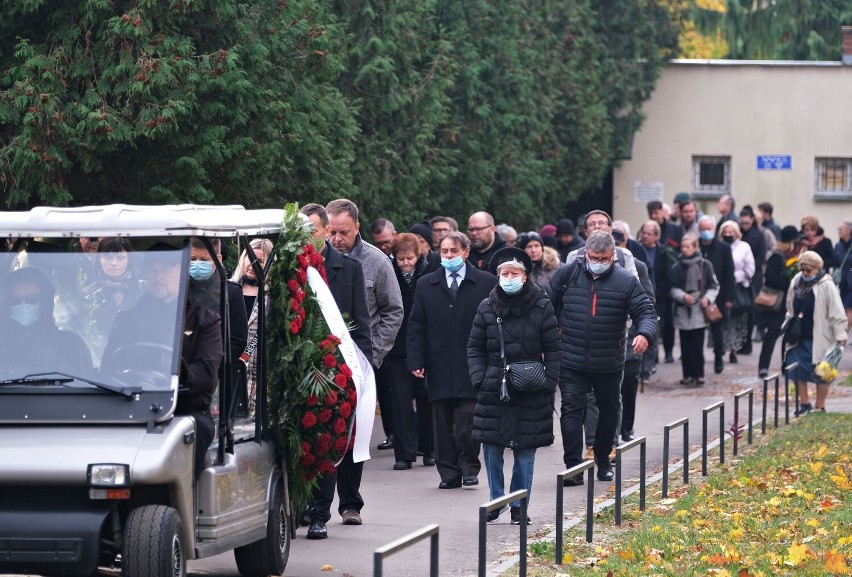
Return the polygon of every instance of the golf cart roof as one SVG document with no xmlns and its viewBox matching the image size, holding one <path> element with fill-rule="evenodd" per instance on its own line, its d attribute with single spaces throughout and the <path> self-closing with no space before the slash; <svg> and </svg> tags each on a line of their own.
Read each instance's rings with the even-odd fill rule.
<svg viewBox="0 0 852 577">
<path fill-rule="evenodd" d="M 14 238 L 26 237 L 68 238 L 103 236 L 143 237 L 150 236 L 187 236 L 232 237 L 239 235 L 261 236 L 280 232 L 284 209 L 246 209 L 240 205 L 218 206 L 184 204 L 151 206 L 116 204 L 112 205 L 80 207 L 37 207 L 25 212 L 0 212 L 0 237 Z"/>
</svg>

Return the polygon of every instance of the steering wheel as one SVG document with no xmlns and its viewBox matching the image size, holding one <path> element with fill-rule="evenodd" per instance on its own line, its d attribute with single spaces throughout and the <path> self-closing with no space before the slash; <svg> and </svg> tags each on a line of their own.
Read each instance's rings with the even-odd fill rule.
<svg viewBox="0 0 852 577">
<path fill-rule="evenodd" d="M 128 385 L 136 385 L 161 389 L 167 389 L 171 381 L 171 376 L 169 372 L 173 353 L 173 347 L 161 343 L 149 342 L 137 342 L 120 346 L 112 354 L 109 364 L 118 370 L 112 376 Z"/>
</svg>

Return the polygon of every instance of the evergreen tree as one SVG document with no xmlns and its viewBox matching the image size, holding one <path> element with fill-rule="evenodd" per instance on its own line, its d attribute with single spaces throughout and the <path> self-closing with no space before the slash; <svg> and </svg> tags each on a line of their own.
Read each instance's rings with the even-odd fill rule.
<svg viewBox="0 0 852 577">
<path fill-rule="evenodd" d="M 24 1 L 5 4 L 0 29 L 0 179 L 7 208 L 38 204 L 80 204 L 117 201 L 151 203 L 244 201 L 248 204 L 281 203 L 283 193 L 310 196 L 327 189 L 348 190 L 351 184 L 348 168 L 355 125 L 345 100 L 329 83 L 337 69 L 328 49 L 328 18 L 319 0 L 295 0 L 285 3 L 226 0 L 119 1 L 67 0 L 62 2 Z"/>
</svg>

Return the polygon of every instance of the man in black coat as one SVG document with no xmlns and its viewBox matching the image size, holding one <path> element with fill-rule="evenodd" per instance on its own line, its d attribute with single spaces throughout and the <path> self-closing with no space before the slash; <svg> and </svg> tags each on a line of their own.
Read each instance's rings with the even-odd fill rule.
<svg viewBox="0 0 852 577">
<path fill-rule="evenodd" d="M 751 280 L 751 286 L 754 296 L 760 291 L 763 285 L 763 280 L 766 257 L 766 239 L 763 231 L 757 223 L 753 209 L 750 205 L 744 205 L 740 212 L 740 228 L 743 241 L 750 245 L 755 264 L 755 273 Z M 756 312 L 753 307 L 748 310 L 748 320 L 747 337 L 741 349 L 736 352 L 743 354 L 752 354 L 752 344 L 751 337 L 754 329 Z"/>
<path fill-rule="evenodd" d="M 714 371 L 717 375 L 722 372 L 724 366 L 723 357 L 725 353 L 724 338 L 724 329 L 734 304 L 736 284 L 734 274 L 734 267 L 731 249 L 729 245 L 719 240 L 716 236 L 717 224 L 712 216 L 706 215 L 699 220 L 699 247 L 704 258 L 710 261 L 712 265 L 721 289 L 715 301 L 724 315 L 722 319 L 709 325 L 713 342 L 714 354 Z"/>
<path fill-rule="evenodd" d="M 640 229 L 640 241 L 646 256 L 645 260 L 656 297 L 656 310 L 659 317 L 665 358 L 665 363 L 674 363 L 673 351 L 675 336 L 673 321 L 673 308 L 669 293 L 671 286 L 669 279 L 669 271 L 671 267 L 677 260 L 677 254 L 672 247 L 659 242 L 660 236 L 659 222 L 650 218 Z M 656 349 L 652 352 L 656 357 Z"/>
<path fill-rule="evenodd" d="M 482 270 L 487 270 L 491 258 L 497 251 L 506 246 L 505 242 L 496 231 L 493 216 L 486 212 L 476 212 L 470 216 L 468 223 L 468 230 L 470 246 L 470 253 L 467 259 L 474 266 Z"/>
<path fill-rule="evenodd" d="M 180 280 L 182 251 L 164 243 L 157 243 L 146 251 L 144 269 L 148 291 L 133 308 L 118 314 L 105 349 L 100 371 L 106 375 L 119 375 L 129 367 L 119 365 L 122 360 L 144 363 L 147 370 L 157 371 L 157 367 L 150 362 L 155 359 L 162 363 L 170 363 L 170 356 L 154 355 L 149 359 L 143 358 L 156 350 L 150 344 L 168 344 L 173 338 L 175 310 L 180 310 L 181 304 L 175 302 L 180 294 Z M 218 383 L 217 373 L 224 356 L 224 348 L 221 329 L 221 317 L 213 310 L 188 299 L 185 303 L 179 380 L 180 386 L 175 414 L 193 416 L 196 423 L 194 454 L 194 475 L 197 480 L 203 468 L 204 456 L 214 437 L 215 427 L 209 408 Z M 133 350 L 133 344 L 141 344 L 138 356 L 118 355 L 120 349 Z M 168 375 L 169 368 L 164 366 L 160 371 Z M 170 322 L 157 322 L 166 318 Z"/>
<path fill-rule="evenodd" d="M 360 262 L 342 254 L 332 247 L 328 240 L 329 224 L 327 213 L 322 205 L 310 202 L 299 210 L 312 222 L 314 243 L 323 258 L 330 290 L 339 309 L 347 323 L 353 325 L 351 332 L 352 339 L 367 359 L 372 358 L 372 340 L 363 269 Z M 360 486 L 364 463 L 354 463 L 351 450 L 345 456 L 334 472 L 323 475 L 318 480 L 319 486 L 307 511 L 309 521 L 308 539 L 327 539 L 326 523 L 331 519 L 331 509 L 336 487 L 340 497 L 341 512 L 355 506 L 359 512 L 364 503 L 360 493 Z"/>
<path fill-rule="evenodd" d="M 472 440 L 472 426 L 477 394 L 471 382 L 467 358 L 467 345 L 477 308 L 498 282 L 492 273 L 479 270 L 467 261 L 470 251 L 470 241 L 463 233 L 451 232 L 439 242 L 443 269 L 423 276 L 417 283 L 412 311 L 409 318 L 407 342 L 407 368 L 417 378 L 428 378 L 429 398 L 432 410 L 436 465 L 442 480 L 438 488 L 445 489 L 477 485 L 480 468 L 479 453 L 480 445 Z"/>
<path fill-rule="evenodd" d="M 595 438 L 594 449 L 598 480 L 609 481 L 613 476 L 609 455 L 612 448 L 621 401 L 621 384 L 624 372 L 626 344 L 640 356 L 655 339 L 657 326 L 654 304 L 644 291 L 637 277 L 615 264 L 615 245 L 612 236 L 604 230 L 591 232 L 586 242 L 584 262 L 562 267 L 551 280 L 550 290 L 559 321 L 563 348 L 559 384 L 561 392 L 561 424 L 565 465 L 570 468 L 583 461 L 583 416 L 588 391 L 593 389 L 599 411 L 599 418 Z M 625 343 L 628 316 L 636 327 L 636 335 L 630 344 Z M 567 485 L 582 485 L 582 474 L 566 480 Z"/>
</svg>

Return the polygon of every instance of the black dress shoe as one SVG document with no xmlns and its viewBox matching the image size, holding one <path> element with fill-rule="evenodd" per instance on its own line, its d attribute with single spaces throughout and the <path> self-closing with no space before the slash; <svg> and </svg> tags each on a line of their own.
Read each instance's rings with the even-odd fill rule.
<svg viewBox="0 0 852 577">
<path fill-rule="evenodd" d="M 459 488 L 463 485 L 460 479 L 455 479 L 447 481 L 442 481 L 439 485 L 439 489 L 452 489 Z"/>
<path fill-rule="evenodd" d="M 669 353 L 665 355 L 664 363 L 669 364 L 674 363 L 674 359 L 672 354 L 670 353 Z"/>
<path fill-rule="evenodd" d="M 580 486 L 584 484 L 584 478 L 582 473 L 572 476 L 566 477 L 563 482 L 563 486 L 570 487 L 576 486 Z"/>
<path fill-rule="evenodd" d="M 426 466 L 435 466 L 436 462 L 435 457 L 430 454 L 428 455 L 424 455 L 423 458 L 423 465 Z"/>
<path fill-rule="evenodd" d="M 412 462 L 410 461 L 400 460 L 401 461 L 396 461 L 393 467 L 394 470 L 407 470 L 412 468 Z"/>
<path fill-rule="evenodd" d="M 377 445 L 377 450 L 388 450 L 394 448 L 394 437 L 392 433 L 385 441 Z"/>
<path fill-rule="evenodd" d="M 327 538 L 327 530 L 324 522 L 318 519 L 314 519 L 311 523 L 307 533 L 307 539 L 318 540 Z"/>
<path fill-rule="evenodd" d="M 720 374 L 723 372 L 724 366 L 723 359 L 720 355 L 715 358 L 714 365 L 714 371 L 716 374 Z"/>
<path fill-rule="evenodd" d="M 479 484 L 478 477 L 475 475 L 465 475 L 462 479 L 462 485 L 467 487 L 470 486 L 475 486 Z"/>
<path fill-rule="evenodd" d="M 636 437 L 632 431 L 625 431 L 627 432 L 622 432 L 621 437 L 624 442 L 629 442 L 635 440 Z"/>
<path fill-rule="evenodd" d="M 605 465 L 603 464 L 598 465 L 597 470 L 596 476 L 599 481 L 612 481 L 614 477 L 613 470 L 611 464 L 607 462 Z"/>
</svg>

